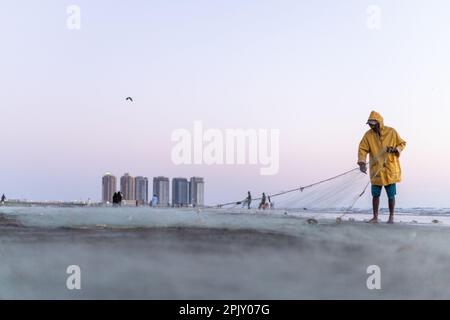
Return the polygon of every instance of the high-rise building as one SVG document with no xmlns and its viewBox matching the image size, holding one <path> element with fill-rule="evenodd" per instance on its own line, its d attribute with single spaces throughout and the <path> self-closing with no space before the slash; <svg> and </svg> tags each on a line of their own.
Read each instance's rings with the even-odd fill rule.
<svg viewBox="0 0 450 320">
<path fill-rule="evenodd" d="M 188 180 L 185 178 L 173 178 L 172 181 L 172 205 L 175 206 L 186 206 L 189 202 L 189 196 L 188 192 L 189 186 Z"/>
<path fill-rule="evenodd" d="M 120 182 L 120 189 L 123 195 L 123 200 L 136 200 L 135 193 L 135 179 L 127 173 L 126 173 L 121 177 Z"/>
<path fill-rule="evenodd" d="M 189 203 L 193 205 L 194 206 L 203 206 L 204 204 L 204 179 L 201 177 L 191 177 L 190 179 L 189 192 Z"/>
<path fill-rule="evenodd" d="M 153 194 L 155 194 L 158 198 L 158 205 L 161 206 L 169 206 L 170 202 L 169 201 L 169 179 L 166 177 L 158 176 L 160 177 L 154 177 L 153 180 Z"/>
<path fill-rule="evenodd" d="M 135 195 L 139 205 L 143 205 L 148 204 L 148 181 L 147 177 L 137 176 L 139 177 L 135 177 Z"/>
<path fill-rule="evenodd" d="M 116 177 L 110 173 L 106 173 L 102 178 L 102 202 L 105 203 L 112 203 L 113 199 L 113 196 L 116 191 Z"/>
</svg>

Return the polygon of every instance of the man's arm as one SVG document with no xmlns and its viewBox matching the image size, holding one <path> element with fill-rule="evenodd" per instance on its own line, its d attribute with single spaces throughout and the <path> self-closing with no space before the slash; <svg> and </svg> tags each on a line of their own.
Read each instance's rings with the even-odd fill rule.
<svg viewBox="0 0 450 320">
<path fill-rule="evenodd" d="M 370 151 L 370 148 L 365 134 L 359 145 L 358 154 L 358 164 L 360 167 L 361 172 L 365 173 L 367 172 L 366 161 L 367 155 Z"/>
<path fill-rule="evenodd" d="M 391 147 L 388 147 L 386 151 L 389 153 L 393 153 L 394 154 L 398 157 L 400 157 L 400 153 L 402 152 L 406 145 L 406 142 L 401 138 L 397 132 L 397 131 L 393 130 L 395 131 L 395 146 Z"/>
<path fill-rule="evenodd" d="M 404 149 L 406 147 L 406 143 L 400 136 L 396 130 L 396 139 L 397 143 L 396 144 L 396 148 L 398 151 L 398 156 L 400 156 L 400 154 Z"/>
</svg>

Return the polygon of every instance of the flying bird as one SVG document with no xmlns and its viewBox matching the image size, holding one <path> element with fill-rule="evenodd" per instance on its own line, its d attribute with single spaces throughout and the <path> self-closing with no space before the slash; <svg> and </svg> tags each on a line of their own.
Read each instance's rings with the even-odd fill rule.
<svg viewBox="0 0 450 320">
<path fill-rule="evenodd" d="M 127 97 L 126 100 L 126 101 L 130 100 L 129 101 L 133 102 L 133 99 L 131 97 Z"/>
</svg>

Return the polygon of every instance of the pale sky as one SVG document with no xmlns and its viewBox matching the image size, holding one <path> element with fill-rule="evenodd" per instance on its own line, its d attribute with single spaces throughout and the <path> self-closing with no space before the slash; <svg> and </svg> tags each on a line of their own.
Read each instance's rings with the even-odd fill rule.
<svg viewBox="0 0 450 320">
<path fill-rule="evenodd" d="M 210 204 L 243 198 L 247 190 L 273 192 L 310 183 L 342 172 L 356 166 L 358 144 L 367 127 L 365 123 L 371 110 L 376 110 L 384 116 L 386 125 L 396 128 L 408 145 L 402 156 L 403 181 L 398 187 L 397 205 L 404 207 L 450 207 L 448 189 L 450 154 L 449 148 L 450 90 L 450 2 L 417 0 L 355 1 L 268 1 L 260 0 L 238 1 L 143 1 L 39 1 L 1 0 L 0 5 L 0 35 L 3 43 L 0 58 L 0 131 L 2 150 L 0 164 L 0 192 L 11 198 L 42 200 L 101 199 L 101 176 L 108 171 L 119 177 L 127 171 L 132 175 L 181 177 L 204 176 L 206 183 L 206 203 Z M 195 120 L 202 121 L 205 128 L 280 129 L 280 170 L 276 176 L 260 176 L 260 165 L 174 165 L 171 160 L 171 133 L 178 128 L 192 129 Z M 67 6 L 73 4 L 81 7 L 81 30 L 67 29 Z M 377 5 L 381 10 L 381 28 L 375 31 L 367 27 L 368 5 Z M 125 103 L 126 96 L 134 97 L 134 103 Z"/>
</svg>

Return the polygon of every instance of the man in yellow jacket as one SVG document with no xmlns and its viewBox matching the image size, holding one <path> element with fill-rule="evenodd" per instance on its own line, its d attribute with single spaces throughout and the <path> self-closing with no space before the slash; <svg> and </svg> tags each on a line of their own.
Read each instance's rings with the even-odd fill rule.
<svg viewBox="0 0 450 320">
<path fill-rule="evenodd" d="M 358 158 L 358 164 L 362 173 L 367 173 L 366 158 L 369 153 L 370 176 L 372 187 L 371 189 L 373 198 L 373 217 L 369 222 L 374 223 L 378 222 L 378 214 L 380 197 L 383 185 L 385 187 L 389 201 L 389 211 L 390 213 L 388 223 L 394 223 L 394 218 L 396 187 L 396 183 L 401 182 L 401 169 L 399 160 L 400 154 L 405 147 L 406 143 L 393 128 L 385 126 L 383 118 L 379 113 L 372 111 L 367 122 L 371 129 L 365 133 L 359 145 Z"/>
</svg>

